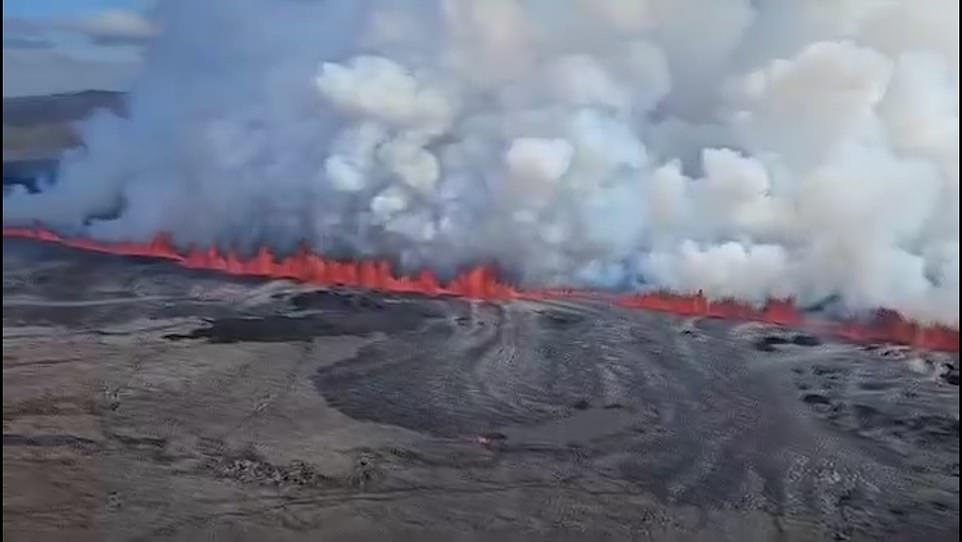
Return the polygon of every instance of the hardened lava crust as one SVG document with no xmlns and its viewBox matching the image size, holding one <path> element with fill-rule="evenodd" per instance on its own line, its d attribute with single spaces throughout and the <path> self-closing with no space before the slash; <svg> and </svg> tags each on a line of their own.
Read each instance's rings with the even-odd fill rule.
<svg viewBox="0 0 962 542">
<path fill-rule="evenodd" d="M 486 303 L 455 299 L 318 289 L 287 282 L 225 277 L 151 260 L 87 253 L 30 241 L 4 239 L 3 305 L 4 533 L 16 540 L 483 540 L 488 539 L 737 540 L 957 540 L 959 532 L 959 420 L 958 355 L 921 352 L 902 347 L 844 344 L 790 329 L 644 312 L 591 301 Z"/>
</svg>

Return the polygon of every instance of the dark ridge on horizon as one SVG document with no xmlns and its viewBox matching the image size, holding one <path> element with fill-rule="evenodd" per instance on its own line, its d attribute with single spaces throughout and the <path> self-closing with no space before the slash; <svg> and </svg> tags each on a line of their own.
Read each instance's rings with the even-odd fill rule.
<svg viewBox="0 0 962 542">
<path fill-rule="evenodd" d="M 57 162 L 64 151 L 81 146 L 82 142 L 76 128 L 76 123 L 91 116 L 94 112 L 105 109 L 120 115 L 126 115 L 125 93 L 101 90 L 87 90 L 79 92 L 29 96 L 5 97 L 3 101 L 3 165 L 5 186 L 17 184 L 27 186 L 30 191 L 35 191 L 42 178 L 55 171 Z"/>
<path fill-rule="evenodd" d="M 108 109 L 118 114 L 125 114 L 124 92 L 100 90 L 85 90 L 80 92 L 10 97 L 3 97 L 3 125 L 22 126 L 76 121 L 86 117 L 98 109 Z"/>
</svg>

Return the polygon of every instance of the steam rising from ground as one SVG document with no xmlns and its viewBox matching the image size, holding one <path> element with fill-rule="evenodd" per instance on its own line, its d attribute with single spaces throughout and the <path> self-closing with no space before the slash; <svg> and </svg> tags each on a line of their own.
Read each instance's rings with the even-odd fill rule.
<svg viewBox="0 0 962 542">
<path fill-rule="evenodd" d="M 637 288 L 653 286 L 754 300 L 791 295 L 806 303 L 838 298 L 849 308 L 891 307 L 913 317 L 959 325 L 958 3 L 954 0 L 380 0 L 185 0 L 162 3 L 156 16 L 163 32 L 148 54 L 145 73 L 131 96 L 129 120 L 104 114 L 83 125 L 87 149 L 66 158 L 59 186 L 40 196 L 17 194 L 3 199 L 6 225 L 36 220 L 106 239 L 147 239 L 159 231 L 171 232 L 178 243 L 229 245 L 246 249 L 264 242 L 288 250 L 304 239 L 321 253 L 352 256 L 391 255 L 410 267 L 428 265 L 443 272 L 493 258 L 526 284 Z M 87 220 L 119 209 L 116 219 Z"/>
</svg>

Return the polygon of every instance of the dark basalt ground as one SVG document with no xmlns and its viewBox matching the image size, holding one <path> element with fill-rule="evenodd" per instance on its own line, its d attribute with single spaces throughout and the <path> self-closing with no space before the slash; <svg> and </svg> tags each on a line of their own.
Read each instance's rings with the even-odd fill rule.
<svg viewBox="0 0 962 542">
<path fill-rule="evenodd" d="M 186 271 L 167 263 L 83 253 L 24 241 L 4 241 L 4 534 L 14 540 L 483 540 L 487 539 L 734 540 L 956 540 L 958 536 L 959 432 L 958 358 L 884 346 L 861 347 L 761 325 L 681 318 L 577 302 L 472 303 L 464 300 L 335 291 Z"/>
</svg>

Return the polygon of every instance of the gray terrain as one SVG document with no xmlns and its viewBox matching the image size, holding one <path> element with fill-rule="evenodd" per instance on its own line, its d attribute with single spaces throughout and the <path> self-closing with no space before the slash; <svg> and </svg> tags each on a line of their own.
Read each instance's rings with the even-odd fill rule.
<svg viewBox="0 0 962 542">
<path fill-rule="evenodd" d="M 27 241 L 3 240 L 3 535 L 11 540 L 733 540 L 958 540 L 959 528 L 959 421 L 958 356 L 841 344 L 784 329 L 625 310 L 590 302 L 516 302 L 500 304 L 320 289 L 283 281 L 240 279 L 184 270 L 168 263 L 87 253 Z M 37 190 L 54 179 L 58 154 L 80 144 L 72 123 L 100 107 L 122 112 L 120 94 L 81 94 L 4 100 L 4 184 Z"/>
<path fill-rule="evenodd" d="M 168 263 L 87 253 L 27 241 L 4 240 L 3 434 L 3 534 L 13 540 L 787 540 L 957 540 L 959 531 L 959 420 L 958 357 L 836 343 L 765 325 L 689 319 L 580 302 L 516 302 L 500 304 L 321 289 L 280 281 L 237 279 L 181 269 Z"/>
</svg>

